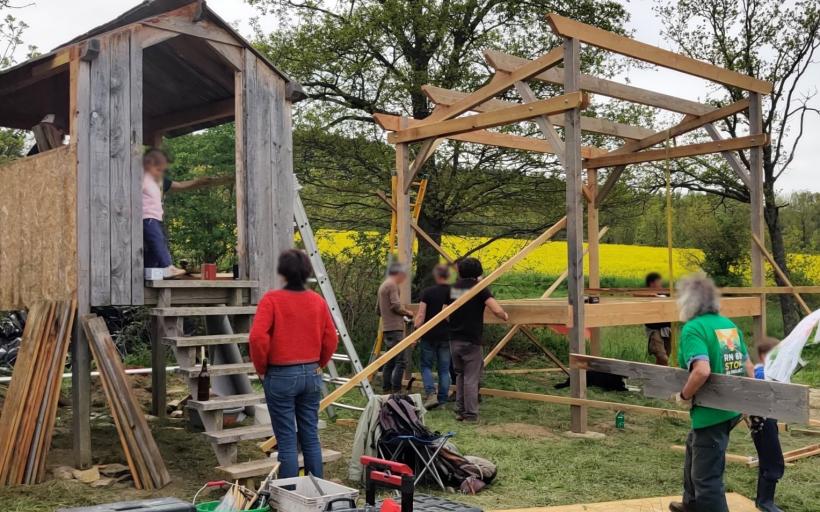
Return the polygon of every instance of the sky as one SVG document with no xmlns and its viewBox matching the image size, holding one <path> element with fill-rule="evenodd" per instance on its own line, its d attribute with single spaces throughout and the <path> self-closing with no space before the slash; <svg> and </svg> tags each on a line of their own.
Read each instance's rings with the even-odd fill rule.
<svg viewBox="0 0 820 512">
<path fill-rule="evenodd" d="M 94 27 L 106 22 L 137 4 L 139 0 L 16 0 L 17 5 L 34 4 L 14 12 L 29 25 L 24 37 L 26 44 L 34 44 L 42 51 L 47 51 Z M 632 85 L 693 100 L 705 100 L 709 93 L 708 83 L 701 79 L 661 68 L 636 69 L 631 67 L 621 79 L 628 79 Z M 820 134 L 820 116 L 810 116 L 806 123 L 806 134 L 790 168 L 778 181 L 780 191 L 786 193 L 797 190 L 809 190 L 820 193 L 820 182 L 815 161 L 812 154 Z M 634 38 L 663 48 L 672 49 L 661 35 L 661 27 L 652 10 L 653 0 L 630 0 L 625 4 L 632 17 L 627 28 L 634 30 Z M 250 18 L 257 18 L 264 29 L 271 30 L 276 27 L 276 20 L 269 16 L 260 16 L 258 11 L 241 0 L 208 0 L 209 7 L 230 23 L 238 27 L 243 35 L 250 36 Z M 820 87 L 820 61 L 812 64 L 803 80 L 806 92 Z M 814 104 L 820 104 L 820 99 L 816 99 Z"/>
</svg>

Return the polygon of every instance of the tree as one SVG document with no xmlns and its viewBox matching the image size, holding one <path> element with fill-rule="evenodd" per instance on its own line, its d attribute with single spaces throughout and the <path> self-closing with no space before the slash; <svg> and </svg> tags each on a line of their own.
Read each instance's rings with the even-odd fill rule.
<svg viewBox="0 0 820 512">
<path fill-rule="evenodd" d="M 820 45 L 820 7 L 816 0 L 802 0 L 786 3 L 776 0 L 679 0 L 658 5 L 657 11 L 664 26 L 664 34 L 685 54 L 738 72 L 770 81 L 774 84 L 774 92 L 764 100 L 763 130 L 771 137 L 771 144 L 763 148 L 764 216 L 774 258 L 785 273 L 789 272 L 780 211 L 783 206 L 777 196 L 776 181 L 787 171 L 804 136 L 805 117 L 820 113 L 812 102 L 816 93 L 803 79 Z M 682 174 L 678 186 L 710 193 L 744 202 L 750 202 L 749 189 L 733 175 L 726 165 L 716 160 L 698 159 L 699 166 L 683 165 L 676 169 Z M 792 297 L 784 294 L 779 296 L 785 329 L 792 330 L 799 318 L 799 311 Z M 731 136 L 737 136 L 748 124 L 748 117 L 734 116 L 722 125 Z M 715 103 L 724 104 L 740 100 L 744 91 L 730 87 L 722 87 Z M 741 161 L 748 169 L 750 160 L 740 152 Z M 775 281 L 781 286 L 786 284 L 778 277 Z"/>
<path fill-rule="evenodd" d="M 486 83 L 491 74 L 481 55 L 482 49 L 497 48 L 526 57 L 538 56 L 558 44 L 547 24 L 545 14 L 554 11 L 620 33 L 628 14 L 618 2 L 607 0 L 540 0 L 518 1 L 496 0 L 387 0 L 340 3 L 317 0 L 247 0 L 264 12 L 276 12 L 288 21 L 272 34 L 257 33 L 257 46 L 306 88 L 309 97 L 314 100 L 299 108 L 298 130 L 308 130 L 306 139 L 338 143 L 296 148 L 296 156 L 305 151 L 321 158 L 321 165 L 332 168 L 330 174 L 302 172 L 298 177 L 308 185 L 305 201 L 311 205 L 319 201 L 331 215 L 324 219 L 338 227 L 360 226 L 363 221 L 383 226 L 390 212 L 373 197 L 373 188 L 387 189 L 393 164 L 392 148 L 383 146 L 383 133 L 373 125 L 371 115 L 378 112 L 398 113 L 420 119 L 428 117 L 433 107 L 420 88 L 427 83 L 449 88 L 471 91 Z M 438 242 L 443 232 L 476 231 L 508 236 L 541 230 L 559 218 L 563 207 L 563 182 L 552 175 L 559 169 L 553 158 L 464 144 L 445 144 L 422 170 L 430 182 L 419 224 Z M 417 276 L 426 276 L 437 255 L 423 243 L 419 245 Z M 613 69 L 592 50 L 585 54 L 585 67 L 604 72 Z M 297 171 L 313 168 L 314 162 L 296 162 Z M 531 125 L 520 129 L 536 133 Z M 343 207 L 352 203 L 355 207 L 346 211 Z M 317 128 L 332 135 L 321 135 Z"/>
<path fill-rule="evenodd" d="M 15 64 L 15 54 L 18 47 L 23 44 L 22 35 L 28 26 L 23 21 L 18 19 L 7 11 L 24 7 L 13 3 L 9 0 L 0 0 L 0 70 Z M 22 155 L 25 143 L 25 134 L 20 130 L 13 130 L 0 128 L 0 163 L 16 158 Z M 30 53 L 36 50 L 30 47 Z"/>
</svg>

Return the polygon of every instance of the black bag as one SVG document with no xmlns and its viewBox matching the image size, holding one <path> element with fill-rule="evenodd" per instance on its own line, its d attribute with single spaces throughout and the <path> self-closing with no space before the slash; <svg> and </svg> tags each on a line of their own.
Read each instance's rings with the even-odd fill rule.
<svg viewBox="0 0 820 512">
<path fill-rule="evenodd" d="M 422 438 L 434 437 L 434 435 L 421 421 L 416 413 L 415 403 L 408 397 L 404 395 L 395 394 L 390 396 L 382 406 L 379 413 L 379 425 L 382 430 L 382 439 L 387 441 L 396 436 L 410 435 Z"/>
</svg>

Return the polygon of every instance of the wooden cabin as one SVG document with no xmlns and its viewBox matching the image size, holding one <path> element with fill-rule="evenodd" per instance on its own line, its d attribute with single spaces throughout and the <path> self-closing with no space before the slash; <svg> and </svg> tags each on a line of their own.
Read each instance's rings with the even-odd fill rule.
<svg viewBox="0 0 820 512">
<path fill-rule="evenodd" d="M 174 137 L 233 121 L 236 125 L 235 171 L 237 250 L 240 279 L 231 286 L 214 286 L 175 290 L 176 303 L 234 303 L 236 288 L 242 292 L 241 302 L 255 304 L 260 294 L 275 286 L 277 254 L 293 244 L 293 211 L 295 188 L 292 166 L 291 104 L 305 97 L 301 89 L 200 0 L 155 0 L 143 2 L 120 16 L 42 55 L 0 73 L 0 127 L 33 131 L 39 153 L 0 165 L 0 310 L 21 309 L 41 300 L 64 300 L 77 293 L 78 315 L 88 314 L 93 306 L 162 304 L 168 290 L 144 282 L 141 188 L 143 175 L 142 156 L 146 147 L 160 145 L 164 137 Z M 89 397 L 89 352 L 77 320 L 72 351 L 75 450 L 79 465 L 90 462 Z M 164 351 L 161 339 L 154 341 L 155 408 L 164 411 Z"/>
<path fill-rule="evenodd" d="M 67 136 L 68 144 L 0 167 L 2 203 L 15 206 L 0 217 L 0 309 L 22 307 L 40 298 L 63 298 L 76 289 L 81 306 L 138 305 L 155 302 L 157 297 L 144 287 L 141 211 L 142 155 L 146 146 L 159 145 L 163 137 L 173 137 L 236 120 L 237 244 L 241 277 L 258 281 L 262 290 L 273 286 L 276 253 L 293 242 L 291 104 L 303 97 L 300 88 L 201 2 L 190 0 L 157 0 L 143 3 L 115 19 L 72 40 L 49 53 L 0 73 L 0 127 L 33 130 L 47 115 L 53 115 Z"/>
</svg>

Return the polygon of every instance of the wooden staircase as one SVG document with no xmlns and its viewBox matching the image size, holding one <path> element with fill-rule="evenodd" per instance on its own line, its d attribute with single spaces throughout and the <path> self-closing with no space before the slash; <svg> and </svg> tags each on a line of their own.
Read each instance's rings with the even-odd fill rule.
<svg viewBox="0 0 820 512">
<path fill-rule="evenodd" d="M 249 304 L 251 292 L 257 285 L 256 281 L 227 280 L 170 280 L 146 282 L 146 296 L 156 296 L 156 306 L 150 310 L 152 321 L 152 340 L 156 340 L 154 347 L 155 367 L 161 357 L 164 366 L 164 347 L 171 347 L 179 367 L 177 371 L 187 382 L 191 397 L 197 396 L 197 378 L 201 369 L 201 355 L 208 351 L 208 368 L 211 378 L 233 375 L 252 375 L 256 373 L 246 349 L 252 317 L 257 307 Z M 198 415 L 205 430 L 203 434 L 212 446 L 220 465 L 218 469 L 229 479 L 249 478 L 267 474 L 277 460 L 275 453 L 270 457 L 237 464 L 238 442 L 267 439 L 273 434 L 270 424 L 253 424 L 226 428 L 224 424 L 224 412 L 241 408 L 248 408 L 265 403 L 264 394 L 257 392 L 218 396 L 212 393 L 208 401 L 189 400 L 187 404 L 188 413 Z M 185 337 L 181 323 L 185 317 L 228 318 L 232 333 L 222 333 Z M 234 348 L 222 352 L 222 358 L 227 353 L 235 356 L 228 362 L 211 364 L 215 351 L 225 346 Z M 164 381 L 160 391 L 155 389 L 154 398 L 162 403 L 162 409 L 154 413 L 165 412 L 164 397 L 165 389 Z M 327 450 L 322 453 L 326 462 L 341 457 L 340 453 Z M 157 383 L 155 374 L 154 387 Z"/>
</svg>

